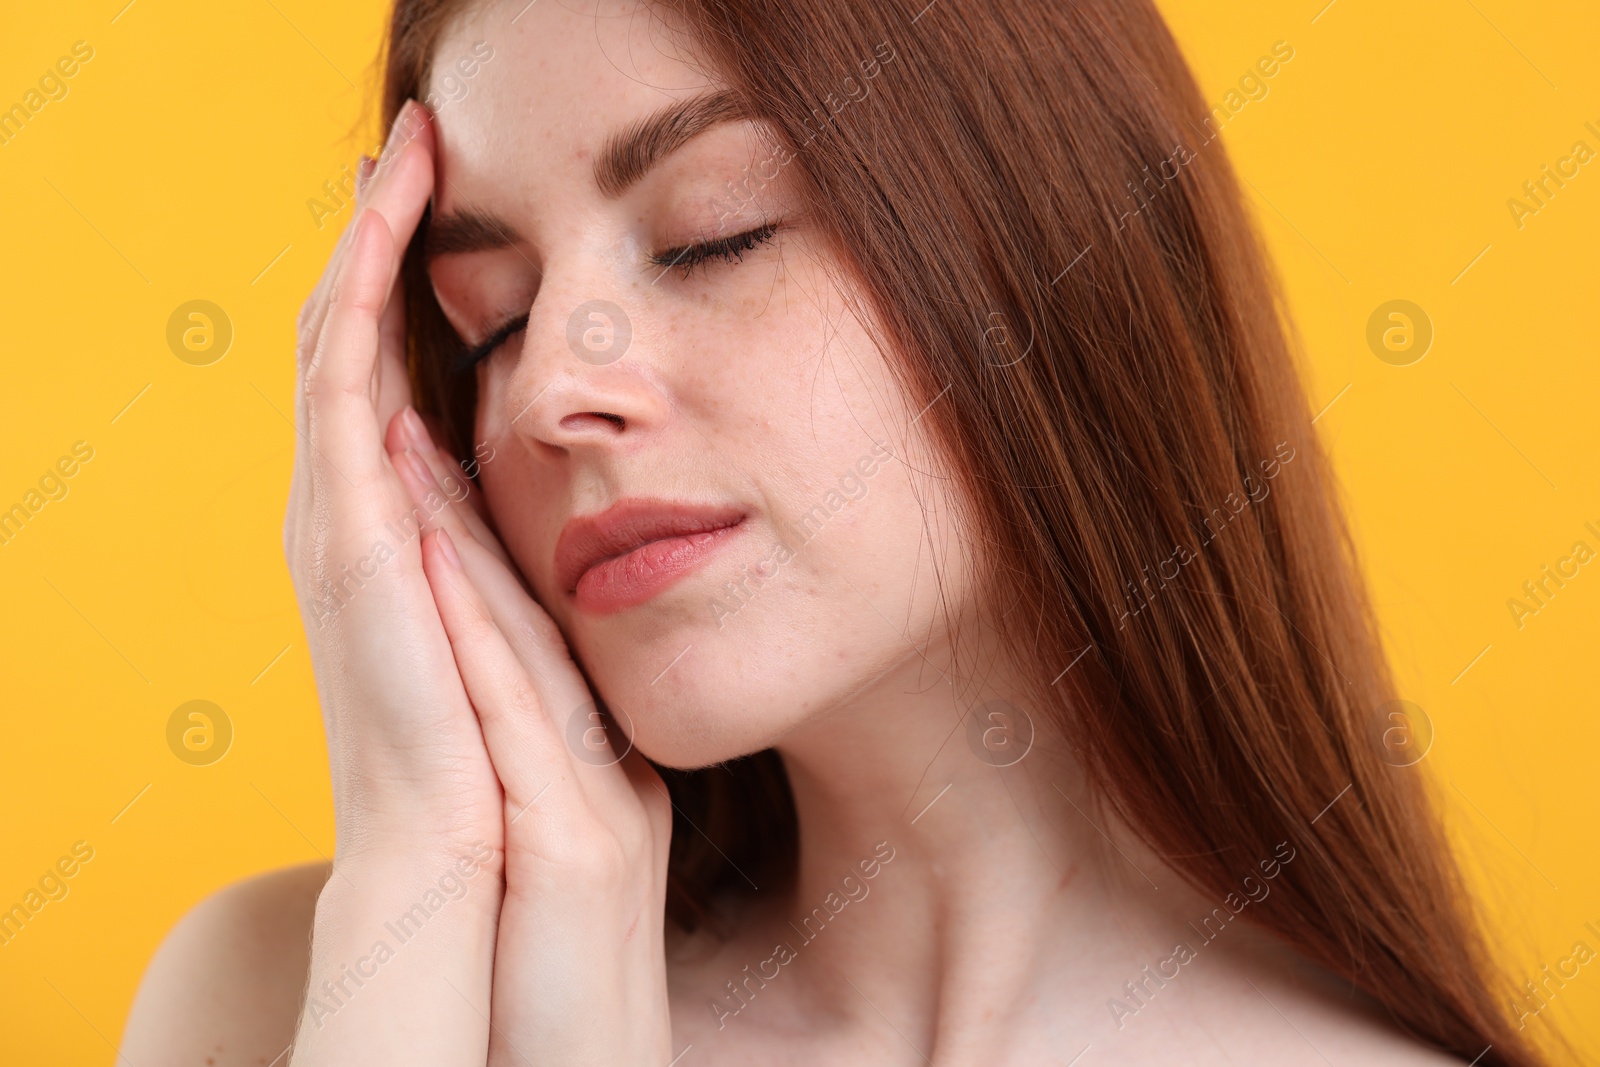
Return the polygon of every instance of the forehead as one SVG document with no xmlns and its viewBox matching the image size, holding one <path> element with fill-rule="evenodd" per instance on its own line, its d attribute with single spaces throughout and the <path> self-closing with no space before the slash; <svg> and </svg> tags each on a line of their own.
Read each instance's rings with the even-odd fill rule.
<svg viewBox="0 0 1600 1067">
<path fill-rule="evenodd" d="M 687 38 L 666 10 L 632 0 L 499 0 L 467 7 L 448 24 L 434 46 L 424 99 L 433 99 L 442 153 L 446 158 L 535 161 L 542 167 L 586 166 L 609 131 L 713 86 L 688 49 Z"/>
</svg>

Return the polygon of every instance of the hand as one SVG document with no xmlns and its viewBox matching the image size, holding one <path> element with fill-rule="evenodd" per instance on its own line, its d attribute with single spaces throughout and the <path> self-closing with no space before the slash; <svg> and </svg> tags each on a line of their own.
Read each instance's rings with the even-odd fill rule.
<svg viewBox="0 0 1600 1067">
<path fill-rule="evenodd" d="M 396 123 L 385 161 L 360 194 L 356 216 L 300 316 L 297 458 L 285 526 L 285 550 L 300 599 L 327 732 L 340 859 L 369 853 L 461 852 L 482 840 L 498 853 L 503 845 L 500 790 L 423 571 L 411 500 L 384 447 L 382 427 L 410 400 L 404 362 L 404 315 L 398 279 L 401 252 L 417 225 L 434 186 L 432 117 L 418 105 L 407 104 Z"/>
<path fill-rule="evenodd" d="M 392 425 L 388 444 L 414 502 L 449 500 L 445 506 L 429 508 L 440 531 L 424 539 L 423 566 L 505 795 L 506 893 L 500 916 L 492 984 L 490 1064 L 664 1064 L 672 1059 L 663 941 L 664 902 L 672 807 L 660 777 L 623 736 L 611 740 L 626 753 L 619 762 L 602 743 L 594 747 L 593 699 L 555 623 L 532 598 L 453 479 L 458 468 L 434 446 L 416 414 L 406 412 Z"/>
<path fill-rule="evenodd" d="M 432 193 L 434 168 L 431 115 L 410 101 L 402 108 L 378 171 L 361 189 L 355 218 L 300 317 L 296 417 L 299 440 L 285 528 L 285 551 L 303 611 L 328 741 L 337 837 L 334 871 L 317 902 L 307 996 L 291 1059 L 294 1067 L 365 1064 L 483 1067 L 489 1048 L 489 1021 L 474 1005 L 487 1002 L 503 883 L 503 794 L 422 566 L 421 535 L 409 495 L 385 448 L 383 429 L 409 402 L 404 363 L 403 307 L 397 282 L 401 256 Z M 446 902 L 438 886 L 465 886 L 466 895 Z M 394 932 L 395 919 L 412 931 L 403 937 Z"/>
</svg>

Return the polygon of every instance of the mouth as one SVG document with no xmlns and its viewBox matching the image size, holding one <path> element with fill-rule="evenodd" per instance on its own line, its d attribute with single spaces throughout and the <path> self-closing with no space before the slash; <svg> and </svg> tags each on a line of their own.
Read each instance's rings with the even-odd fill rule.
<svg viewBox="0 0 1600 1067">
<path fill-rule="evenodd" d="M 728 506 L 710 506 L 640 498 L 626 498 L 597 514 L 572 519 L 561 532 L 555 551 L 555 571 L 563 591 L 574 598 L 576 608 L 591 614 L 607 614 L 644 603 L 701 567 L 723 545 L 736 536 L 746 516 L 742 510 Z"/>
</svg>

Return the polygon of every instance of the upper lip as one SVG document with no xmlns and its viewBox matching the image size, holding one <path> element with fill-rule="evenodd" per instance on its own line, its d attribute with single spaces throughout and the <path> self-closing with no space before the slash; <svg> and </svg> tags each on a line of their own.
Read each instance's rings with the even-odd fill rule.
<svg viewBox="0 0 1600 1067">
<path fill-rule="evenodd" d="M 696 504 L 644 498 L 625 498 L 599 513 L 570 519 L 559 535 L 554 556 L 556 575 L 564 592 L 569 594 L 575 591 L 578 581 L 587 570 L 604 560 L 628 553 L 642 545 L 658 540 L 717 530 L 738 524 L 745 516 L 745 512 L 733 506 Z"/>
</svg>

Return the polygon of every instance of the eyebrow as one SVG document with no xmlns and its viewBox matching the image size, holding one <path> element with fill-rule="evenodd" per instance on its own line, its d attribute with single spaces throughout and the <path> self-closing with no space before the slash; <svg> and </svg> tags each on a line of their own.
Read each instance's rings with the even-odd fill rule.
<svg viewBox="0 0 1600 1067">
<path fill-rule="evenodd" d="M 423 241 L 424 258 L 429 261 L 438 256 L 510 247 L 521 239 L 509 223 L 495 216 L 472 208 L 430 219 Z"/>
<path fill-rule="evenodd" d="M 594 165 L 595 182 L 605 196 L 614 200 L 664 158 L 701 133 L 718 124 L 753 117 L 737 92 L 725 89 L 690 97 L 670 105 L 608 137 Z"/>
<path fill-rule="evenodd" d="M 614 200 L 643 177 L 656 165 L 698 135 L 719 124 L 755 117 L 740 95 L 732 90 L 723 89 L 683 99 L 627 126 L 606 139 L 593 166 L 594 181 L 604 196 Z M 471 208 L 432 218 L 424 238 L 424 258 L 510 247 L 521 239 L 514 227 L 502 218 Z"/>
</svg>

